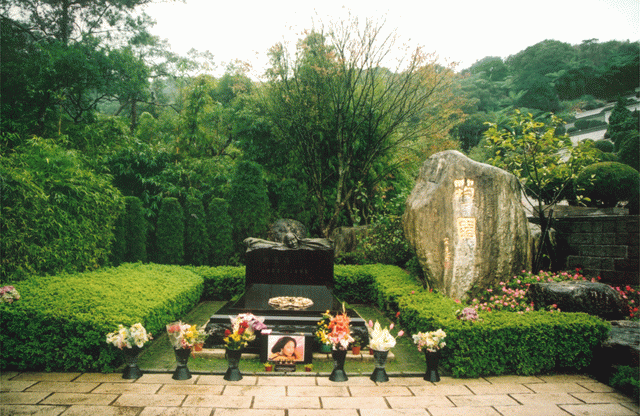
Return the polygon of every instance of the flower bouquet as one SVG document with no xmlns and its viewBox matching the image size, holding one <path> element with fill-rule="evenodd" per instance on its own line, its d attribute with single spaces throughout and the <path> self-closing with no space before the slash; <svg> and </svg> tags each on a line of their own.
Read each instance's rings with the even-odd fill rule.
<svg viewBox="0 0 640 416">
<path fill-rule="evenodd" d="M 137 323 L 128 328 L 125 327 L 121 324 L 118 325 L 118 329 L 106 335 L 106 342 L 112 344 L 120 349 L 126 348 L 130 349 L 134 347 L 142 348 L 145 343 L 153 339 L 151 334 L 147 332 L 141 323 Z"/>
<path fill-rule="evenodd" d="M 355 340 L 351 337 L 350 324 L 350 319 L 346 313 L 343 304 L 343 312 L 332 317 L 328 311 L 324 314 L 330 317 L 327 329 L 326 337 L 332 347 L 332 354 L 334 362 L 334 368 L 328 380 L 339 382 L 348 380 L 344 367 L 347 352 L 349 345 Z"/>
<path fill-rule="evenodd" d="M 13 303 L 14 300 L 18 300 L 20 299 L 20 295 L 18 291 L 16 290 L 14 286 L 4 286 L 0 288 L 0 303 Z"/>
<path fill-rule="evenodd" d="M 151 334 L 147 332 L 141 323 L 137 323 L 128 328 L 121 324 L 118 325 L 118 329 L 106 335 L 106 342 L 111 344 L 122 350 L 123 350 L 127 365 L 123 373 L 123 379 L 136 379 L 142 376 L 142 372 L 137 365 L 137 356 L 140 348 L 152 339 Z"/>
<path fill-rule="evenodd" d="M 267 328 L 263 321 L 264 321 L 264 317 L 259 318 L 249 313 L 245 314 L 240 314 L 235 317 L 230 317 L 232 328 L 231 330 L 227 329 L 223 340 L 225 343 L 227 350 L 239 350 L 247 346 L 249 342 L 250 342 L 256 339 L 255 332 L 260 331 Z"/>
<path fill-rule="evenodd" d="M 376 351 L 388 351 L 396 345 L 396 337 L 392 336 L 390 331 L 394 328 L 394 324 L 392 322 L 389 328 L 382 328 L 378 321 L 374 323 L 370 320 L 367 325 L 367 329 L 370 337 L 369 344 L 370 348 Z M 397 333 L 397 336 L 402 336 L 405 332 L 401 330 Z"/>
<path fill-rule="evenodd" d="M 389 332 L 394 328 L 394 324 L 392 322 L 389 328 L 382 328 L 378 321 L 374 323 L 370 320 L 367 325 L 367 329 L 369 333 L 369 346 L 373 352 L 375 364 L 375 368 L 370 378 L 373 382 L 385 382 L 389 380 L 388 376 L 386 373 L 385 366 L 389 350 L 396 345 L 396 338 Z M 405 332 L 401 330 L 397 333 L 397 336 L 402 336 Z"/>
<path fill-rule="evenodd" d="M 199 331 L 196 325 L 191 325 L 178 321 L 166 326 L 166 328 L 169 338 L 174 349 L 191 349 L 198 340 L 199 339 L 201 330 Z"/>
<path fill-rule="evenodd" d="M 417 345 L 418 351 L 422 351 L 424 349 L 429 352 L 436 352 L 445 347 L 446 343 L 442 340 L 446 337 L 446 333 L 441 329 L 436 330 L 438 331 L 426 332 L 427 333 L 419 332 L 412 336 L 414 343 Z"/>
<path fill-rule="evenodd" d="M 328 328 L 330 321 L 331 323 L 332 316 L 328 310 L 322 315 L 322 319 L 317 323 L 317 328 L 315 334 L 316 340 L 320 346 L 320 352 L 330 352 L 331 344 L 328 338 L 329 329 Z M 323 351 L 324 347 L 327 349 Z"/>
<path fill-rule="evenodd" d="M 327 333 L 326 338 L 332 346 L 332 350 L 347 350 L 349 346 L 354 340 L 351 336 L 350 329 L 350 320 L 343 308 L 343 312 L 331 318 L 327 328 L 329 332 Z"/>
</svg>

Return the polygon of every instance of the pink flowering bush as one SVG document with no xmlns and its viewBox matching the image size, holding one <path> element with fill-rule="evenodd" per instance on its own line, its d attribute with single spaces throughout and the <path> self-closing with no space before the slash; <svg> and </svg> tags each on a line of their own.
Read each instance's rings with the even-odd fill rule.
<svg viewBox="0 0 640 416">
<path fill-rule="evenodd" d="M 489 312 L 496 311 L 510 311 L 522 313 L 538 309 L 527 296 L 527 292 L 531 284 L 537 283 L 558 282 L 575 280 L 599 282 L 600 277 L 590 279 L 580 274 L 579 268 L 574 272 L 565 271 L 556 273 L 544 271 L 535 274 L 523 270 L 521 274 L 508 281 L 499 283 L 496 287 L 488 288 L 478 296 L 471 299 L 469 305 L 479 311 Z M 613 287 L 629 304 L 629 318 L 636 318 L 640 315 L 638 311 L 638 304 L 640 300 L 640 292 L 630 286 L 623 287 Z M 544 308 L 552 312 L 560 311 L 555 304 Z"/>
</svg>

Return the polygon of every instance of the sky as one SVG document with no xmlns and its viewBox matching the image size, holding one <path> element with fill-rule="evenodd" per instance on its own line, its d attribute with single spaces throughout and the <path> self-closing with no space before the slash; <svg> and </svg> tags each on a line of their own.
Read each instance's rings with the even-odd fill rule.
<svg viewBox="0 0 640 416">
<path fill-rule="evenodd" d="M 303 31 L 310 29 L 317 23 L 345 19 L 351 14 L 360 18 L 384 19 L 384 30 L 389 32 L 395 29 L 401 41 L 413 46 L 422 46 L 426 52 L 435 52 L 442 63 L 458 62 L 458 71 L 487 56 L 497 56 L 505 58 L 546 39 L 552 39 L 576 45 L 587 39 L 640 41 L 640 0 L 545 0 L 527 1 L 501 0 L 384 0 L 322 0 L 311 2 L 302 0 L 240 1 L 186 0 L 185 3 L 176 2 L 152 4 L 144 11 L 158 22 L 151 33 L 168 40 L 173 52 L 184 55 L 192 48 L 202 52 L 209 50 L 220 69 L 233 60 L 251 62 L 259 73 L 266 67 L 268 49 L 279 42 L 286 41 L 294 43 Z"/>
</svg>

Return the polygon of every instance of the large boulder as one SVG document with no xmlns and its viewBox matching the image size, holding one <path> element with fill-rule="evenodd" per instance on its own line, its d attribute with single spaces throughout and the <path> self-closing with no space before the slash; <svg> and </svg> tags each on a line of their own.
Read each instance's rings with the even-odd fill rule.
<svg viewBox="0 0 640 416">
<path fill-rule="evenodd" d="M 520 186 L 515 176 L 501 169 L 474 161 L 457 151 L 443 151 L 432 156 L 424 162 L 413 190 L 407 201 L 403 221 L 405 235 L 414 248 L 429 285 L 452 298 L 464 298 L 467 292 L 475 286 L 488 287 L 499 281 L 506 280 L 531 266 L 531 246 L 529 226 L 521 201 Z"/>
<path fill-rule="evenodd" d="M 579 280 L 581 281 L 574 281 L 539 283 L 532 284 L 528 290 L 528 296 L 536 306 L 547 306 L 556 305 L 562 312 L 583 312 L 609 320 L 622 319 L 628 315 L 628 304 L 617 291 L 608 285 L 602 283 Z"/>
</svg>

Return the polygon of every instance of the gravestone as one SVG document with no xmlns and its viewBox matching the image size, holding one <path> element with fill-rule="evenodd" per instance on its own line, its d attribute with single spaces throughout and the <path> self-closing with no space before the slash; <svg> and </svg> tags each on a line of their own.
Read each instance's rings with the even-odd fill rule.
<svg viewBox="0 0 640 416">
<path fill-rule="evenodd" d="M 264 321 L 272 335 L 305 336 L 304 362 L 311 362 L 317 324 L 326 310 L 336 312 L 342 310 L 342 303 L 333 295 L 334 277 L 334 253 L 331 241 L 327 239 L 305 238 L 293 228 L 291 233 L 285 232 L 280 242 L 247 237 L 244 242 L 247 247 L 246 258 L 245 292 L 239 299 L 229 302 L 210 318 L 207 328 L 208 337 L 205 347 L 210 347 L 222 344 L 224 330 L 230 327 L 229 317 L 242 313 L 251 313 L 260 317 L 266 317 Z M 268 339 L 263 336 L 258 336 L 256 341 L 249 345 L 248 351 L 259 352 L 262 361 L 266 361 L 266 344 Z M 352 309 L 347 309 L 354 333 L 366 333 L 365 322 Z"/>
<path fill-rule="evenodd" d="M 415 250 L 429 286 L 452 298 L 462 299 L 473 286 L 488 287 L 502 280 L 507 280 L 524 269 L 529 269 L 531 262 L 531 246 L 529 226 L 521 201 L 520 186 L 515 176 L 501 169 L 474 161 L 457 151 L 443 151 L 432 156 L 424 162 L 413 190 L 407 200 L 403 221 L 405 236 Z"/>
</svg>

